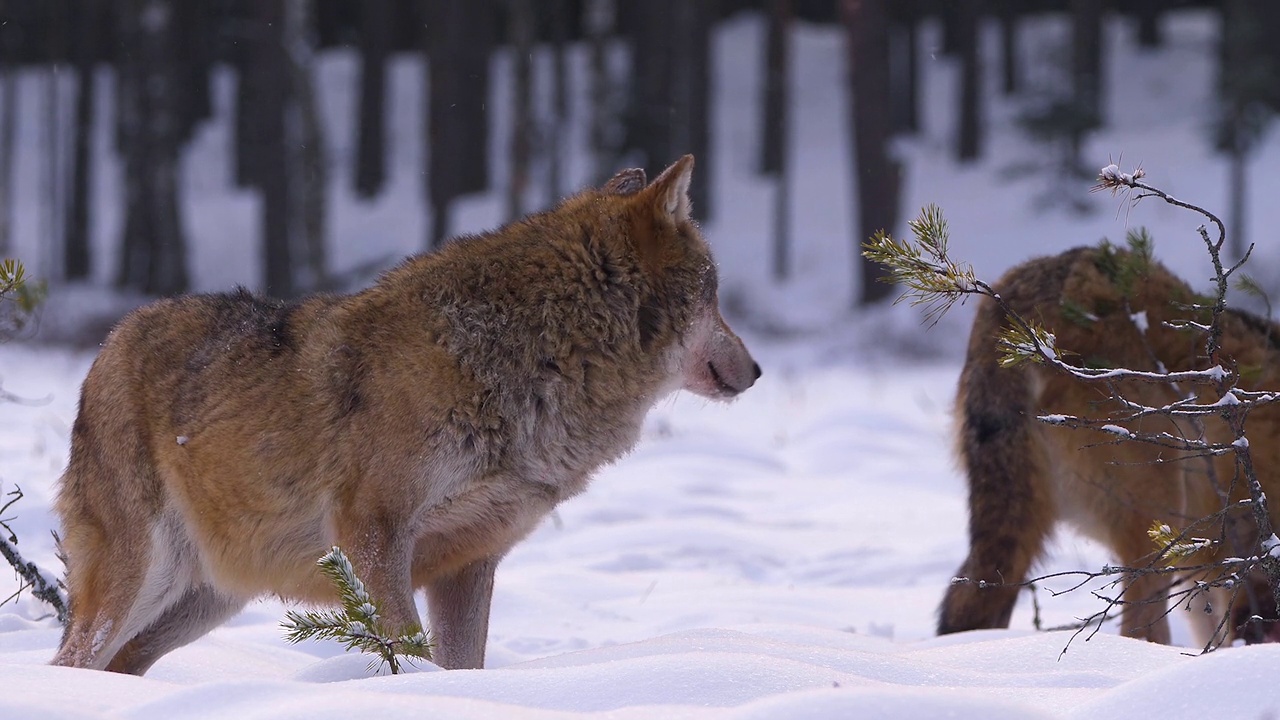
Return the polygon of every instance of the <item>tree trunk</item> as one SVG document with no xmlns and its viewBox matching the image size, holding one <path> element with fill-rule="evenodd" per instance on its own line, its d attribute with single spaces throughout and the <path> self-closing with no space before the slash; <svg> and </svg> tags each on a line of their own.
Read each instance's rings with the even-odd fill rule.
<svg viewBox="0 0 1280 720">
<path fill-rule="evenodd" d="M 119 78 L 120 92 L 120 138 L 124 155 L 126 201 L 122 260 L 118 280 L 119 284 L 148 294 L 169 295 L 184 292 L 188 286 L 185 243 L 179 200 L 179 148 L 175 98 L 175 36 L 172 30 L 174 11 L 173 0 L 122 0 L 119 14 L 121 43 L 133 51 L 121 55 Z"/>
<path fill-rule="evenodd" d="M 765 62 L 763 100 L 763 114 L 760 165 L 760 173 L 767 175 L 780 175 L 784 160 L 783 155 L 786 150 L 786 121 L 788 94 L 789 56 L 789 36 L 791 24 L 791 0 L 770 0 L 764 58 Z"/>
<path fill-rule="evenodd" d="M 213 61 L 213 34 L 209 28 L 215 21 L 211 0 L 182 0 L 174 3 L 174 32 L 179 40 L 175 44 L 175 95 L 174 106 L 179 125 L 178 142 L 183 146 L 190 140 L 199 124 L 212 116 L 212 101 L 210 87 L 211 68 Z"/>
<path fill-rule="evenodd" d="M 254 53 L 252 82 L 255 86 L 256 103 L 254 108 L 256 133 L 260 143 L 255 182 L 261 193 L 263 266 L 265 292 L 284 299 L 294 297 L 299 291 L 294 275 L 295 253 L 290 231 L 290 209 L 292 197 L 289 173 L 290 158 L 286 142 L 286 108 L 290 88 L 288 59 L 285 49 L 284 27 L 286 20 L 285 0 L 254 0 L 257 13 L 259 33 Z"/>
<path fill-rule="evenodd" d="M 241 189 L 257 187 L 260 183 L 263 139 L 260 135 L 258 88 L 262 81 L 256 74 L 255 57 L 264 29 L 252 19 L 247 19 L 243 25 L 248 29 L 235 47 L 234 63 L 237 79 L 235 102 L 233 155 L 235 184 Z"/>
<path fill-rule="evenodd" d="M 1073 92 L 1077 102 L 1086 113 L 1100 123 L 1103 113 L 1102 97 L 1103 93 L 1102 30 L 1103 0 L 1071 0 L 1073 36 L 1072 59 Z"/>
<path fill-rule="evenodd" d="M 1019 61 L 1017 44 L 1019 17 L 1017 0 L 1002 0 L 1000 3 L 999 20 L 1001 47 L 1002 92 L 1006 95 L 1012 95 L 1018 92 L 1020 83 L 1018 75 Z"/>
<path fill-rule="evenodd" d="M 287 0 L 284 39 L 289 65 L 289 94 L 287 98 L 285 122 L 290 204 L 289 213 L 291 244 L 295 255 L 294 268 L 295 288 L 305 293 L 328 287 L 327 254 L 326 250 L 328 166 L 326 160 L 324 130 L 314 88 L 314 63 L 316 42 L 314 0 Z"/>
<path fill-rule="evenodd" d="M 1145 48 L 1157 48 L 1163 46 L 1163 34 L 1161 28 L 1162 7 L 1165 0 L 1135 0 L 1137 21 L 1137 38 L 1139 46 Z"/>
<path fill-rule="evenodd" d="M 42 153 L 45 169 L 43 180 L 45 196 L 41 214 L 44 225 L 39 232 L 49 245 L 50 255 L 46 258 L 57 273 L 63 269 L 66 249 L 57 247 L 65 239 L 66 183 L 64 159 L 65 147 L 60 69 L 64 58 L 68 55 L 68 11 L 65 0 L 54 0 L 46 5 L 49 12 L 45 29 L 46 51 L 49 61 L 44 67 L 45 115 L 42 123 L 45 145 Z"/>
<path fill-rule="evenodd" d="M 17 63 L 14 57 L 15 30 L 10 23 L 0 24 L 0 256 L 5 256 L 12 251 L 12 233 L 15 147 L 17 122 L 17 80 L 16 73 Z M 7 10 L 7 1 L 0 0 L 0 6 Z"/>
<path fill-rule="evenodd" d="M 979 159 L 982 150 L 981 79 L 979 20 L 980 13 L 979 0 L 958 0 L 957 19 L 960 46 L 959 51 L 961 63 L 961 83 L 957 146 L 957 158 L 961 163 Z"/>
<path fill-rule="evenodd" d="M 373 198 L 381 192 L 386 176 L 385 122 L 387 62 L 390 50 L 392 13 L 391 3 L 384 1 L 366 1 L 361 4 L 360 48 L 361 58 L 360 94 L 357 129 L 358 134 L 355 181 L 355 193 L 361 198 Z"/>
<path fill-rule="evenodd" d="M 428 153 L 427 192 L 433 214 L 432 231 L 428 243 L 431 248 L 440 247 L 447 235 L 449 206 L 454 198 L 469 193 L 480 192 L 488 188 L 488 116 L 489 58 L 492 41 L 491 25 L 492 9 L 490 0 L 426 0 L 427 20 L 425 38 L 430 58 L 428 73 L 429 90 L 426 133 Z"/>
<path fill-rule="evenodd" d="M 1072 28 L 1072 64 L 1073 98 L 1076 109 L 1083 122 L 1079 123 L 1070 140 L 1071 156 L 1068 161 L 1073 169 L 1082 167 L 1082 150 L 1087 132 L 1100 126 L 1103 117 L 1102 96 L 1102 0 L 1071 0 Z"/>
<path fill-rule="evenodd" d="M 885 0 L 841 0 L 840 8 L 848 39 L 851 87 L 855 181 L 857 192 L 856 204 L 858 220 L 854 246 L 858 248 L 879 230 L 893 231 L 897 218 L 900 169 L 888 152 L 891 127 L 887 35 L 887 17 Z M 877 281 L 888 275 L 886 266 L 866 260 L 858 251 L 859 304 L 865 305 L 882 300 L 892 293 L 892 287 Z"/>
<path fill-rule="evenodd" d="M 17 80 L 15 71 L 8 61 L 0 61 L 0 254 L 7 254 L 12 247 L 13 192 L 14 180 L 13 176 L 17 119 Z"/>
<path fill-rule="evenodd" d="M 535 129 L 532 99 L 532 56 L 535 21 L 532 0 L 507 0 L 508 38 L 512 72 L 512 92 L 513 120 L 510 147 L 510 174 L 507 191 L 507 221 L 513 221 L 525 215 L 524 198 L 530 179 L 531 160 Z"/>
<path fill-rule="evenodd" d="M 68 202 L 64 239 L 64 277 L 69 280 L 86 279 L 90 274 L 90 223 L 92 159 L 92 134 L 96 95 L 94 78 L 97 55 L 96 32 L 103 20 L 98 0 L 83 0 L 75 21 L 76 40 L 73 46 L 77 88 Z"/>
<path fill-rule="evenodd" d="M 890 86 L 893 97 L 893 127 L 897 132 L 916 133 L 920 130 L 919 113 L 919 14 L 916 2 L 907 2 L 898 8 L 897 19 L 891 19 L 891 47 Z"/>
<path fill-rule="evenodd" d="M 653 0 L 629 6 L 634 19 L 629 24 L 631 47 L 631 89 L 627 113 L 627 147 L 638 150 L 646 168 L 654 169 L 669 161 L 673 143 L 671 137 L 678 110 L 673 101 L 673 86 L 677 74 L 671 63 L 672 51 L 670 47 L 679 31 L 673 9 L 680 0 Z"/>
<path fill-rule="evenodd" d="M 687 33 L 677 47 L 675 67 L 688 69 L 687 84 L 677 84 L 686 94 L 683 101 L 688 110 L 685 138 L 677 136 L 677 144 L 663 165 L 687 153 L 696 155 L 701 170 L 692 177 L 689 194 L 694 208 L 699 208 L 697 215 L 702 222 L 709 221 L 715 214 L 712 189 L 713 165 L 711 134 L 711 96 L 712 90 L 711 71 L 712 26 L 718 10 L 718 0 L 702 0 L 701 2 L 679 3 L 685 12 Z"/>
<path fill-rule="evenodd" d="M 569 121 L 568 76 L 568 62 L 569 24 L 567 0 L 549 0 L 550 27 L 552 51 L 552 114 L 546 134 L 547 160 L 547 188 L 549 196 L 548 206 L 555 204 L 566 190 L 563 170 L 565 147 L 565 134 Z"/>
<path fill-rule="evenodd" d="M 942 53 L 949 56 L 957 54 L 960 50 L 962 43 L 961 15 L 960 3 L 964 0 L 943 0 L 937 4 L 940 16 L 940 20 L 942 27 Z"/>
<path fill-rule="evenodd" d="M 608 62 L 608 44 L 615 30 L 615 0 L 584 0 L 587 4 L 584 12 L 585 34 L 589 44 L 588 74 L 590 113 L 588 140 L 592 161 L 592 185 L 603 184 L 615 172 L 621 144 L 620 115 L 620 96 Z"/>
</svg>

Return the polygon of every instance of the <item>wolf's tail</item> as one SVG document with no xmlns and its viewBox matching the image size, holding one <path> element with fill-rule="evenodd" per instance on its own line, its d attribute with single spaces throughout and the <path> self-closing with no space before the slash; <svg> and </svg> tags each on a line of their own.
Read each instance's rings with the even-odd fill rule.
<svg viewBox="0 0 1280 720">
<path fill-rule="evenodd" d="M 1043 456 L 1031 433 L 1035 420 L 1031 371 L 1026 368 L 1000 367 L 996 337 L 1005 317 L 994 301 L 984 299 L 972 333 L 957 397 L 959 458 L 968 479 L 970 551 L 939 608 L 938 635 L 973 629 L 1008 627 L 1020 584 L 1043 550 L 1044 541 L 1053 524 L 1052 498 L 1046 480 Z"/>
</svg>

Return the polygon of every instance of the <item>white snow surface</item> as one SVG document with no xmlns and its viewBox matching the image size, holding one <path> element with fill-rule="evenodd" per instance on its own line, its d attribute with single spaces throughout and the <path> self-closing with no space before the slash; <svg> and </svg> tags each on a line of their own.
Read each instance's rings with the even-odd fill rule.
<svg viewBox="0 0 1280 720">
<path fill-rule="evenodd" d="M 571 718 L 728 720 L 869 718 L 1272 717 L 1280 713 L 1280 646 L 1236 647 L 1197 657 L 1181 609 L 1172 614 L 1175 648 L 1121 639 L 1110 623 L 1095 635 L 1036 631 L 1028 593 L 1018 603 L 1010 628 L 934 638 L 934 610 L 967 550 L 964 480 L 953 463 L 950 413 L 971 308 L 959 307 L 928 332 L 910 307 L 850 316 L 853 214 L 844 108 L 843 38 L 834 28 L 797 28 L 793 191 L 796 280 L 774 283 L 767 262 L 771 186 L 753 173 L 762 25 L 745 15 L 716 32 L 716 152 L 696 171 L 716 173 L 717 214 L 704 228 L 719 257 L 726 310 L 765 370 L 758 385 L 727 406 L 680 394 L 654 408 L 636 451 L 600 473 L 586 493 L 564 504 L 503 562 L 498 571 L 486 670 L 444 672 L 426 663 L 404 676 L 381 675 L 334 643 L 286 644 L 279 626 L 287 606 L 271 599 L 256 602 L 217 631 L 165 657 L 143 678 L 47 666 L 61 633 L 45 607 L 25 594 L 0 609 L 0 718 L 315 718 L 392 717 L 552 719 Z M 906 165 L 904 213 L 934 201 L 944 209 L 952 230 L 952 252 L 990 282 L 1015 262 L 1149 226 L 1157 240 L 1157 257 L 1200 286 L 1208 274 L 1195 216 L 1146 201 L 1134 209 L 1104 193 L 1088 197 L 1093 214 L 1034 208 L 1049 175 L 1022 176 L 1018 164 L 1052 164 L 1012 123 L 1015 105 L 990 95 L 987 159 L 962 168 L 951 163 L 955 65 L 934 52 L 937 30 L 929 27 L 923 134 L 899 147 Z M 1148 182 L 1215 209 L 1224 207 L 1226 166 L 1212 151 L 1207 128 L 1215 24 L 1210 14 L 1181 12 L 1169 16 L 1167 49 L 1138 55 L 1116 41 L 1133 29 L 1118 22 L 1109 26 L 1110 127 L 1087 143 L 1090 167 L 1144 165 Z M 3 388 L 39 402 L 0 405 L 0 483 L 27 493 L 5 516 L 29 558 L 56 570 L 51 500 L 66 460 L 78 389 L 93 353 L 11 343 L 0 348 Z M 355 201 L 348 192 L 356 63 L 349 53 L 325 57 L 321 75 L 335 165 L 332 261 L 341 268 L 410 252 L 420 245 L 426 216 L 420 206 L 419 65 L 402 57 L 393 68 L 392 182 L 387 195 L 372 204 Z M 186 203 L 199 290 L 219 290 L 257 277 L 255 200 L 226 190 L 225 121 L 203 130 L 185 167 Z M 16 226 L 19 253 L 37 275 L 53 251 L 38 239 L 44 211 L 34 189 L 21 185 Z M 1038 594 L 1042 627 L 1062 626 L 1101 609 L 1087 589 L 1051 598 L 1073 581 L 1045 582 Z M 1039 571 L 1099 569 L 1110 559 L 1097 545 L 1062 531 Z M 500 192 L 461 202 L 455 231 L 478 230 L 500 222 Z M 1255 195 L 1274 195 L 1280 143 L 1273 132 L 1250 169 Z M 1022 43 L 1037 52 L 1065 38 L 1062 22 L 1034 21 Z M 107 252 L 117 241 L 120 217 L 107 210 L 95 223 L 97 250 Z M 1280 204 L 1253 203 L 1252 238 L 1280 222 Z M 102 299 L 91 287 L 63 292 L 62 309 Z M 39 136 L 39 102 L 23 105 L 23 137 Z M 504 64 L 498 63 L 493 101 L 501 119 L 506 105 Z M 1263 245 L 1252 261 L 1265 282 L 1277 248 Z M 95 181 L 104 199 L 119 191 L 115 164 Z M 38 75 L 26 73 L 23 97 L 41 98 Z M 581 179 L 587 165 L 580 152 L 570 153 L 570 175 Z M 219 109 L 225 115 L 231 84 L 219 77 Z M 18 587 L 6 571 L 0 574 L 0 599 Z M 495 139 L 495 176 L 503 176 L 502 142 Z M 96 280 L 104 284 L 113 270 L 100 264 Z M 33 155 L 18 164 L 39 176 Z"/>
</svg>

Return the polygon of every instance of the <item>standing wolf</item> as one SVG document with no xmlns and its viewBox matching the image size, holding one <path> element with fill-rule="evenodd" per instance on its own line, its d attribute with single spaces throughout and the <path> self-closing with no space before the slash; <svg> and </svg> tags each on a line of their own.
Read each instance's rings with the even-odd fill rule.
<svg viewBox="0 0 1280 720">
<path fill-rule="evenodd" d="M 336 603 L 336 594 L 315 565 L 332 545 L 344 547 L 394 633 L 421 627 L 412 596 L 425 588 L 438 663 L 449 669 L 483 666 L 494 571 L 502 556 L 560 502 L 584 490 L 593 472 L 628 451 L 636 442 L 646 413 L 656 401 L 680 387 L 713 399 L 730 399 L 753 385 L 761 370 L 718 312 L 716 264 L 690 213 L 688 189 L 694 158 L 685 155 L 646 187 L 642 170 L 626 170 L 607 183 L 491 233 L 459 239 L 436 253 L 411 257 L 362 293 L 279 303 L 239 293 L 162 300 L 128 315 L 109 336 L 85 381 L 56 508 L 63 522 L 71 618 L 54 664 L 141 674 L 165 653 L 212 630 L 254 597 L 269 594 L 309 603 Z"/>
<path fill-rule="evenodd" d="M 1114 436 L 1047 425 L 1036 416 L 1053 412 L 1093 418 L 1114 407 L 1106 390 L 1035 363 L 1001 367 L 996 337 L 1008 320 L 994 301 L 983 298 L 975 321 L 958 390 L 959 454 L 969 484 L 969 555 L 956 573 L 975 582 L 950 585 L 939 612 L 938 633 L 1008 626 L 1018 592 L 1056 523 L 1063 520 L 1109 548 L 1124 567 L 1144 567 L 1159 550 L 1147 533 L 1155 521 L 1184 529 L 1229 507 L 1217 520 L 1198 525 L 1190 535 L 1224 539 L 1224 543 L 1181 560 L 1187 566 L 1253 554 L 1259 537 L 1250 513 L 1237 502 L 1247 496 L 1228 455 L 1211 461 L 1140 442 L 1113 443 Z M 1042 325 L 1077 364 L 1099 367 L 1181 371 L 1206 368 L 1203 334 L 1169 328 L 1166 321 L 1187 320 L 1196 297 L 1187 285 L 1156 262 L 1106 247 L 1082 248 L 1027 262 L 1009 271 L 994 288 L 1016 314 Z M 1280 636 L 1276 625 L 1248 621 L 1253 614 L 1275 619 L 1276 609 L 1263 573 L 1257 570 L 1237 596 L 1220 587 L 1193 603 L 1192 623 L 1199 640 L 1273 640 Z M 1222 353 L 1237 362 L 1246 389 L 1280 389 L 1280 327 L 1245 313 L 1230 310 L 1223 318 Z M 1172 577 L 1149 574 L 1133 578 L 1124 590 L 1121 623 L 1122 634 L 1169 644 L 1168 599 Z M 1270 405 L 1249 415 L 1251 450 L 1262 486 L 1270 498 L 1280 498 L 1280 409 Z M 1233 438 L 1222 420 L 1208 415 L 1201 429 L 1182 419 L 1148 417 L 1141 431 L 1230 443 Z M 1150 407 L 1166 407 L 1192 388 L 1129 380 L 1116 383 L 1126 398 Z M 1280 523 L 1280 502 L 1270 503 L 1272 524 Z M 979 588 L 975 581 L 997 584 Z"/>
</svg>

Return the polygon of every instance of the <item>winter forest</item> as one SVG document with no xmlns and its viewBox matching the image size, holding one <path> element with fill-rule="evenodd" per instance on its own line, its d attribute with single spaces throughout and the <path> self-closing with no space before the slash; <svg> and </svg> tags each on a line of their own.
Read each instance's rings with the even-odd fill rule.
<svg viewBox="0 0 1280 720">
<path fill-rule="evenodd" d="M 1274 52 L 1266 37 L 1276 11 L 1266 2 L 938 1 L 625 2 L 581 0 L 429 2 L 312 0 L 150 2 L 64 1 L 6 3 L 3 9 L 3 113 L 0 117 L 0 250 L 30 249 L 25 260 L 52 282 L 94 279 L 151 296 L 193 289 L 193 217 L 183 197 L 194 190 L 183 171 L 203 133 L 219 135 L 227 192 L 254 197 L 255 273 L 242 281 L 280 298 L 349 285 L 354 268 L 334 265 L 336 194 L 373 204 L 387 195 L 389 168 L 411 150 L 418 169 L 419 248 L 429 250 L 461 231 L 456 204 L 486 193 L 501 203 L 501 218 L 518 217 L 628 164 L 655 170 L 685 151 L 712 162 L 717 70 L 713 65 L 713 32 L 725 22 L 754 13 L 766 25 L 750 64 L 759 84 L 747 109 L 757 125 L 749 148 L 737 147 L 758 179 L 776 184 L 769 265 L 779 281 L 793 274 L 791 177 L 807 171 L 793 141 L 792 107 L 799 99 L 791 38 L 797 25 L 841 32 L 846 54 L 832 73 L 847 101 L 829 121 L 846 127 L 853 191 L 845 200 L 859 218 L 849 244 L 904 220 L 903 187 L 913 181 L 894 143 L 920 133 L 925 104 L 941 104 L 951 119 L 949 150 L 959 165 L 980 162 L 991 144 L 989 94 L 1018 105 L 1017 129 L 1042 145 L 1046 165 L 1065 182 L 1090 175 L 1093 159 L 1081 156 L 1090 134 L 1114 121 L 1116 99 L 1105 84 L 1117 60 L 1104 51 L 1104 19 L 1125 24 L 1125 46 L 1158 50 L 1166 41 L 1163 19 L 1196 9 L 1212 12 L 1223 30 L 1212 65 L 1216 76 L 1215 109 L 1205 135 L 1232 164 L 1232 187 L 1248 182 L 1244 169 L 1276 103 L 1269 78 Z M 717 219 L 716 173 L 699 173 L 692 193 L 704 224 Z M 14 218 L 15 187 L 36 181 L 39 219 L 32 228 Z M 859 269 L 858 303 L 876 302 L 893 294 L 872 266 Z M 959 74 L 950 98 L 926 96 L 929 77 L 942 59 Z M 1025 30 L 1049 17 L 1067 23 L 1067 34 L 1042 47 Z M 397 62 L 412 63 L 418 71 L 411 104 L 389 74 Z M 355 67 L 338 79 L 323 69 L 334 56 L 354 57 Z M 100 192 L 94 182 L 115 172 L 124 186 L 116 193 Z M 936 48 L 921 45 L 931 23 L 941 29 Z M 347 101 L 343 117 L 330 117 L 337 94 Z M 37 133 L 18 134 L 23 122 L 38 124 Z"/>
<path fill-rule="evenodd" d="M 1237 643 L 1202 653 L 1191 602 L 1170 606 L 1171 646 L 1123 637 L 1111 549 L 1065 525 L 1052 535 L 1005 628 L 938 635 L 939 608 L 970 548 L 968 488 L 958 448 L 957 390 L 978 302 L 968 298 L 937 318 L 897 299 L 903 291 L 861 249 L 879 230 L 910 238 L 924 207 L 936 204 L 950 228 L 951 254 L 989 284 L 1028 259 L 1149 232 L 1157 259 L 1197 292 L 1210 293 L 1212 268 L 1193 212 L 1096 184 L 1110 163 L 1222 218 L 1228 265 L 1253 252 L 1225 302 L 1268 317 L 1280 287 L 1279 137 L 1270 126 L 1280 108 L 1280 3 L 1260 0 L 0 0 L 0 260 L 22 264 L 26 289 L 15 290 L 15 264 L 0 264 L 0 533 L 50 577 L 62 572 L 55 500 L 70 451 L 81 386 L 109 329 L 130 310 L 164 297 L 244 289 L 279 300 L 361 291 L 411 255 L 502 226 L 638 166 L 652 179 L 684 154 L 693 154 L 692 212 L 719 266 L 719 309 L 764 373 L 731 404 L 679 392 L 650 410 L 634 450 L 598 471 L 587 490 L 561 504 L 504 558 L 496 574 L 484 670 L 443 670 L 427 660 L 404 660 L 401 675 L 332 639 L 291 642 L 281 624 L 299 605 L 271 596 L 252 602 L 213 632 L 164 656 L 142 678 L 48 665 L 63 636 L 59 617 L 22 577 L 0 568 L 0 717 L 132 718 L 417 716 L 543 720 L 589 717 L 709 720 L 871 718 L 1270 717 L 1280 713 L 1280 645 Z"/>
</svg>

